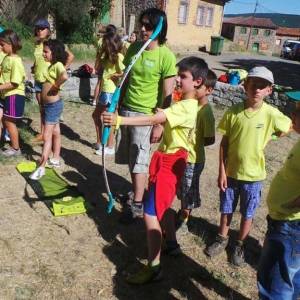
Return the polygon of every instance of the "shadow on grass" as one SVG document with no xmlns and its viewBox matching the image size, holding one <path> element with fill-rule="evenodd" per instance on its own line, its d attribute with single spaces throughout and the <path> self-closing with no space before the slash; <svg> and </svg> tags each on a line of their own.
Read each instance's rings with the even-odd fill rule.
<svg viewBox="0 0 300 300">
<path fill-rule="evenodd" d="M 214 241 L 219 229 L 218 225 L 215 225 L 200 217 L 191 216 L 189 220 L 189 231 L 202 239 L 206 246 L 212 244 Z M 250 266 L 256 270 L 262 248 L 259 244 L 259 241 L 254 238 L 250 235 L 247 239 L 245 243 L 246 247 L 245 254 L 245 260 Z M 234 230 L 229 230 L 229 244 L 227 248 L 228 261 L 230 261 L 233 246 L 238 236 L 238 231 Z"/>
<path fill-rule="evenodd" d="M 70 140 L 75 140 L 88 147 L 92 147 L 92 144 L 88 141 L 84 139 L 82 139 L 80 135 L 74 131 L 74 130 L 64 123 L 60 123 L 61 134 L 68 138 Z"/>
<path fill-rule="evenodd" d="M 265 66 L 273 72 L 275 83 L 281 85 L 286 86 L 290 86 L 294 89 L 300 90 L 300 83 L 299 79 L 300 75 L 300 65 L 294 62 L 281 60 L 277 61 L 272 60 L 272 61 L 268 60 L 266 56 L 265 58 L 259 59 L 236 59 L 228 61 L 223 61 L 221 62 L 225 67 L 230 68 L 242 68 L 248 71 L 253 67 L 259 65 Z"/>
</svg>

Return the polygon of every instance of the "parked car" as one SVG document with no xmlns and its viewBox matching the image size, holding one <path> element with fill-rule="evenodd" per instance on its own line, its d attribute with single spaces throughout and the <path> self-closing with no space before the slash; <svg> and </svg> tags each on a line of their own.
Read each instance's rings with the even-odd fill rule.
<svg viewBox="0 0 300 300">
<path fill-rule="evenodd" d="M 280 56 L 286 58 L 291 58 L 292 52 L 292 48 L 293 50 L 294 46 L 299 44 L 300 46 L 300 41 L 292 40 L 286 40 L 283 44 Z"/>
<path fill-rule="evenodd" d="M 290 53 L 290 57 L 291 59 L 300 61 L 300 43 L 298 43 L 294 45 L 291 52 Z"/>
</svg>

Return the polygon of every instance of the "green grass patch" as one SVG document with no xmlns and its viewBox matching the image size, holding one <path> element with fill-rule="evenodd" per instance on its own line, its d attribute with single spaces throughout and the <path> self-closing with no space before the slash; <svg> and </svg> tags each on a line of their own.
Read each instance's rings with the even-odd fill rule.
<svg viewBox="0 0 300 300">
<path fill-rule="evenodd" d="M 69 45 L 69 47 L 70 51 L 74 54 L 76 60 L 83 61 L 94 61 L 96 57 L 96 49 L 94 45 L 78 44 L 73 44 Z"/>
</svg>

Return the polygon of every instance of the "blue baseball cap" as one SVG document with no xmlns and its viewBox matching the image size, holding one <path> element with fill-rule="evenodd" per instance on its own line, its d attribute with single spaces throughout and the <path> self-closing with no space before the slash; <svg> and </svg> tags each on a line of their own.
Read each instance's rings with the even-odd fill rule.
<svg viewBox="0 0 300 300">
<path fill-rule="evenodd" d="M 46 28 L 50 29 L 50 25 L 48 21 L 45 19 L 39 19 L 35 22 L 34 26 L 40 28 Z"/>
</svg>

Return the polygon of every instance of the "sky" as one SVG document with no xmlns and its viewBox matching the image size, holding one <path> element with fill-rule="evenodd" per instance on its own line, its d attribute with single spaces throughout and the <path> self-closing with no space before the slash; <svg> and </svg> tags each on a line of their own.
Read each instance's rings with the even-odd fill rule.
<svg viewBox="0 0 300 300">
<path fill-rule="evenodd" d="M 300 15 L 300 0 L 258 0 L 258 4 L 257 13 L 274 13 L 295 14 Z M 251 13 L 254 11 L 255 5 L 256 0 L 232 0 L 225 5 L 225 14 Z"/>
</svg>

